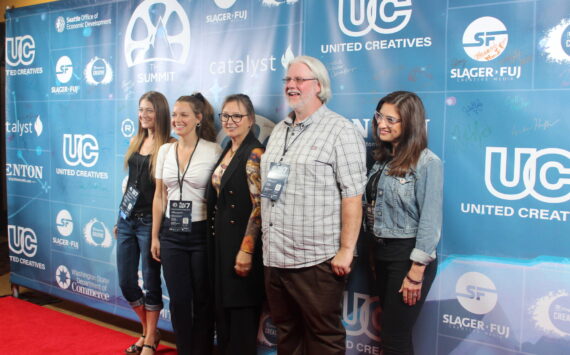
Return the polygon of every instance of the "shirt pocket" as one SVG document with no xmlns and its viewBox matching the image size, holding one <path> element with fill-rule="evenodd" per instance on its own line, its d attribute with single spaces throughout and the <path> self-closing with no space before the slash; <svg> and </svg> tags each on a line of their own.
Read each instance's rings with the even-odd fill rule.
<svg viewBox="0 0 570 355">
<path fill-rule="evenodd" d="M 402 231 L 409 231 L 412 229 L 417 227 L 417 223 L 415 201 L 415 176 L 411 175 L 407 175 L 403 177 L 391 176 L 387 176 L 387 185 L 385 202 L 392 227 Z"/>
</svg>

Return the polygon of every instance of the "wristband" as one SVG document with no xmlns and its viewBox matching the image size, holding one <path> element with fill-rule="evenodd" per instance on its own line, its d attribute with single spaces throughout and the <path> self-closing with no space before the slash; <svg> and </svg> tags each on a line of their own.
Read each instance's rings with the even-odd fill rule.
<svg viewBox="0 0 570 355">
<path fill-rule="evenodd" d="M 239 250 L 247 254 L 252 255 L 253 255 L 253 252 L 252 252 L 242 249 Z"/>
<path fill-rule="evenodd" d="M 410 283 L 414 285 L 418 285 L 422 284 L 423 280 L 423 279 L 418 281 L 414 280 L 411 278 L 410 278 L 408 274 L 406 274 L 406 278 Z"/>
</svg>

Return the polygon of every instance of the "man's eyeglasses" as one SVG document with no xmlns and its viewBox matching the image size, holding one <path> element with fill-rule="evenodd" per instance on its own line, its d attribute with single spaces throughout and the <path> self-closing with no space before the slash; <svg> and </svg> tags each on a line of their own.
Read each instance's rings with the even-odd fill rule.
<svg viewBox="0 0 570 355">
<path fill-rule="evenodd" d="M 317 78 L 309 78 L 293 77 L 295 78 L 290 77 L 286 77 L 281 80 L 286 84 L 287 84 L 292 81 L 296 83 L 294 84 L 301 84 L 305 82 L 306 81 L 317 80 Z"/>
<path fill-rule="evenodd" d="M 220 113 L 218 115 L 221 121 L 224 123 L 228 122 L 231 119 L 232 122 L 236 124 L 240 123 L 243 118 L 247 116 L 247 114 L 234 114 Z"/>
<path fill-rule="evenodd" d="M 394 125 L 397 123 L 401 122 L 401 119 L 390 116 L 383 115 L 382 113 L 376 111 L 374 114 L 374 117 L 376 121 L 378 124 L 383 120 L 385 120 L 389 126 Z"/>
</svg>

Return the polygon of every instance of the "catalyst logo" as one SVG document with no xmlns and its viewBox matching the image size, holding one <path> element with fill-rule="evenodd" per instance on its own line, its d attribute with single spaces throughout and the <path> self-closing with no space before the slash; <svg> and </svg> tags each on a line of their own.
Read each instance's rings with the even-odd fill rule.
<svg viewBox="0 0 570 355">
<path fill-rule="evenodd" d="M 60 265 L 56 270 L 56 282 L 60 288 L 64 289 L 68 289 L 71 284 L 71 275 L 69 269 L 64 265 Z"/>
<path fill-rule="evenodd" d="M 362 37 L 373 31 L 379 34 L 393 34 L 398 32 L 405 28 L 410 22 L 412 14 L 412 0 L 338 0 L 338 23 L 339 27 L 344 34 L 351 37 Z"/>
<path fill-rule="evenodd" d="M 462 41 L 464 49 L 468 56 L 476 61 L 487 62 L 499 57 L 503 53 L 507 46 L 509 37 L 506 26 L 498 19 L 493 17 L 487 16 L 476 19 L 470 23 L 464 32 Z"/>
<path fill-rule="evenodd" d="M 506 200 L 520 200 L 530 195 L 537 200 L 546 203 L 563 203 L 570 200 L 570 151 L 558 148 L 547 148 L 539 150 L 535 148 L 515 148 L 511 163 L 508 165 L 508 149 L 504 147 L 487 147 L 485 161 L 485 184 L 488 190 L 493 196 Z M 508 171 L 507 166 L 511 167 L 513 171 Z"/>
<path fill-rule="evenodd" d="M 33 122 L 26 122 L 18 120 L 18 119 L 14 122 L 5 122 L 6 130 L 6 134 L 11 134 L 15 136 L 21 137 L 25 134 L 30 134 L 35 132 L 37 137 L 41 136 L 43 129 L 43 123 L 40 116 L 38 114 Z"/>
<path fill-rule="evenodd" d="M 113 78 L 113 71 L 108 61 L 102 58 L 96 57 L 92 58 L 86 66 L 84 72 L 84 76 L 87 84 L 94 86 L 102 85 L 106 85 L 112 82 Z"/>
<path fill-rule="evenodd" d="M 480 315 L 488 313 L 493 310 L 497 303 L 498 297 L 496 287 L 492 280 L 483 274 L 476 272 L 467 272 L 459 278 L 456 284 L 456 297 L 463 308 L 472 313 Z"/>
<path fill-rule="evenodd" d="M 141 2 L 132 15 L 127 26 L 124 42 L 124 56 L 128 67 L 150 62 L 173 62 L 183 64 L 188 59 L 190 44 L 190 24 L 187 16 L 182 6 L 176 0 L 149 0 Z M 164 7 L 164 12 L 155 20 L 152 15 L 157 5 Z M 144 28 L 144 32 L 138 30 Z"/>
</svg>

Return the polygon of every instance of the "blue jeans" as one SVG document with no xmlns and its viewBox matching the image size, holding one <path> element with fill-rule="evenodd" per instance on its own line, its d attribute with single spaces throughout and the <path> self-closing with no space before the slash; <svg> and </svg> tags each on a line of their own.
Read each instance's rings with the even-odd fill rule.
<svg viewBox="0 0 570 355">
<path fill-rule="evenodd" d="M 151 214 L 141 215 L 132 215 L 126 220 L 119 217 L 117 225 L 118 230 L 117 251 L 117 263 L 119 280 L 119 284 L 124 297 L 129 303 L 133 307 L 144 305 L 146 310 L 151 311 L 157 311 L 163 309 L 161 283 L 161 265 L 151 257 L 150 250 L 151 238 L 152 218 Z M 138 278 L 139 260 L 141 260 L 143 284 L 146 292 L 144 292 L 138 284 Z"/>
</svg>

